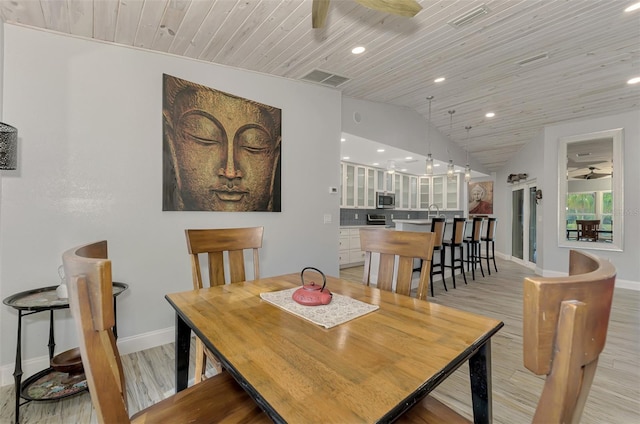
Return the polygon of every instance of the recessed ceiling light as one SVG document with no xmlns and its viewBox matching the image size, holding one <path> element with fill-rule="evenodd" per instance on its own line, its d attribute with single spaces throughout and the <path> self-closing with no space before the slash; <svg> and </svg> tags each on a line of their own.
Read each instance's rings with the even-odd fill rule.
<svg viewBox="0 0 640 424">
<path fill-rule="evenodd" d="M 640 77 L 634 77 L 627 81 L 628 84 L 635 84 L 640 82 Z"/>
<path fill-rule="evenodd" d="M 411 160 L 414 158 L 412 156 L 409 156 L 405 157 L 405 160 Z"/>
<path fill-rule="evenodd" d="M 436 78 L 434 81 L 435 83 L 439 83 L 445 81 L 445 78 L 443 77 L 438 77 L 440 78 Z"/>
<path fill-rule="evenodd" d="M 354 48 L 353 48 L 351 52 L 354 54 L 360 54 L 364 52 L 366 50 L 365 47 L 361 46 L 359 46 Z"/>
<path fill-rule="evenodd" d="M 343 160 L 348 160 L 351 158 L 349 156 L 345 156 L 344 158 L 343 156 Z"/>
<path fill-rule="evenodd" d="M 493 112 L 489 112 L 484 115 L 488 118 L 491 118 L 495 116 L 495 113 Z"/>
<path fill-rule="evenodd" d="M 403 172 L 406 172 L 407 170 L 408 169 L 404 168 L 399 171 Z"/>
<path fill-rule="evenodd" d="M 380 153 L 384 152 L 386 150 L 384 149 L 377 149 L 377 152 Z"/>
<path fill-rule="evenodd" d="M 376 166 L 380 165 L 379 164 L 378 162 L 375 162 L 371 165 Z"/>
<path fill-rule="evenodd" d="M 345 138 L 341 138 L 341 142 L 345 142 L 347 140 Z"/>
<path fill-rule="evenodd" d="M 627 12 L 630 12 L 635 10 L 640 9 L 640 2 L 638 3 L 636 3 L 628 7 L 623 11 Z"/>
<path fill-rule="evenodd" d="M 441 165 L 438 163 L 434 163 L 434 167 L 438 167 Z"/>
</svg>

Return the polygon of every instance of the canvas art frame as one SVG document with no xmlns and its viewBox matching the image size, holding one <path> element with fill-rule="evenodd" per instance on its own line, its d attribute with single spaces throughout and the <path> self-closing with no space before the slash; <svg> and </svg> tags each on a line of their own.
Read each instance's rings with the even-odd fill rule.
<svg viewBox="0 0 640 424">
<path fill-rule="evenodd" d="M 479 182 L 468 182 L 468 212 L 469 216 L 478 215 L 489 215 L 493 214 L 493 181 L 483 181 Z"/>
<path fill-rule="evenodd" d="M 244 212 L 252 211 L 281 212 L 281 109 L 169 75 L 163 73 L 163 211 L 211 211 Z"/>
</svg>

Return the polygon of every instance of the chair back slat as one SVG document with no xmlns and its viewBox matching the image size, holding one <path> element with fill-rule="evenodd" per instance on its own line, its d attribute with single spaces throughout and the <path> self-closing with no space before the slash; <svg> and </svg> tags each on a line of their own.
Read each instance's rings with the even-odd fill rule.
<svg viewBox="0 0 640 424">
<path fill-rule="evenodd" d="M 418 286 L 418 298 L 426 299 L 429 280 L 429 271 L 435 239 L 435 234 L 430 232 L 426 233 L 367 228 L 360 230 L 361 249 L 365 252 L 365 264 L 363 278 L 363 283 L 369 286 L 371 273 L 371 253 L 378 253 L 380 257 L 377 278 L 377 287 L 383 290 L 392 291 L 394 274 L 396 278 L 395 293 L 406 295 L 411 295 L 411 284 L 414 259 L 422 259 L 423 263 L 420 274 Z"/>
<path fill-rule="evenodd" d="M 541 277 L 527 277 L 524 281 L 523 338 L 524 365 L 535 374 L 548 375 L 533 422 L 578 422 L 590 388 L 598 358 L 605 345 L 616 274 L 615 269 L 610 262 L 573 249 L 570 253 L 570 275 L 566 277 L 545 278 Z"/>
<path fill-rule="evenodd" d="M 106 257 L 106 240 L 66 251 L 63 255 L 63 264 L 67 278 L 70 308 L 76 327 L 84 371 L 99 423 L 129 423 L 123 369 L 112 328 L 115 323 L 113 304 L 111 269 L 111 262 Z"/>
<path fill-rule="evenodd" d="M 194 288 L 198 289 L 203 287 L 203 280 L 201 267 L 199 261 L 199 254 L 207 253 L 208 276 L 209 286 L 215 286 L 247 280 L 244 250 L 253 250 L 253 279 L 259 278 L 259 260 L 258 249 L 262 248 L 263 227 L 251 227 L 249 228 L 214 229 L 186 229 L 185 233 L 187 241 L 188 251 L 191 256 L 192 273 Z M 225 256 L 227 256 L 227 265 L 229 272 L 228 278 L 225 272 Z"/>
</svg>

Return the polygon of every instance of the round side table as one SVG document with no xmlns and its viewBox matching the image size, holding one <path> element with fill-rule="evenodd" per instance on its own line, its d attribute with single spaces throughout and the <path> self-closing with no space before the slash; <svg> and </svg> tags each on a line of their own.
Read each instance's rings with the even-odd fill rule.
<svg viewBox="0 0 640 424">
<path fill-rule="evenodd" d="M 49 311 L 49 340 L 48 345 L 49 359 L 53 359 L 55 346 L 54 331 L 54 311 L 60 309 L 69 309 L 68 299 L 58 299 L 56 292 L 57 285 L 24 291 L 10 296 L 3 300 L 4 304 L 18 310 L 18 321 L 15 368 L 13 374 L 15 382 L 15 424 L 19 423 L 19 407 L 32 401 L 46 401 L 57 400 L 77 394 L 87 390 L 87 385 L 84 373 L 74 375 L 56 371 L 51 366 L 35 374 L 22 382 L 21 336 L 22 332 L 22 318 L 40 312 Z M 128 288 L 128 284 L 120 282 L 113 282 L 114 314 L 116 321 L 113 330 L 117 339 L 116 297 Z M 20 398 L 25 400 L 22 404 Z"/>
</svg>

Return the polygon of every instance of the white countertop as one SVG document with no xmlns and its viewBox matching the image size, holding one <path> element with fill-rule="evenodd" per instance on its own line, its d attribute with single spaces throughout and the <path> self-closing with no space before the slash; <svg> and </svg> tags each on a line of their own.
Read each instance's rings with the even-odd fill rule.
<svg viewBox="0 0 640 424">
<path fill-rule="evenodd" d="M 431 224 L 431 219 L 394 219 L 393 222 L 398 223 L 403 223 L 421 225 Z"/>
</svg>

